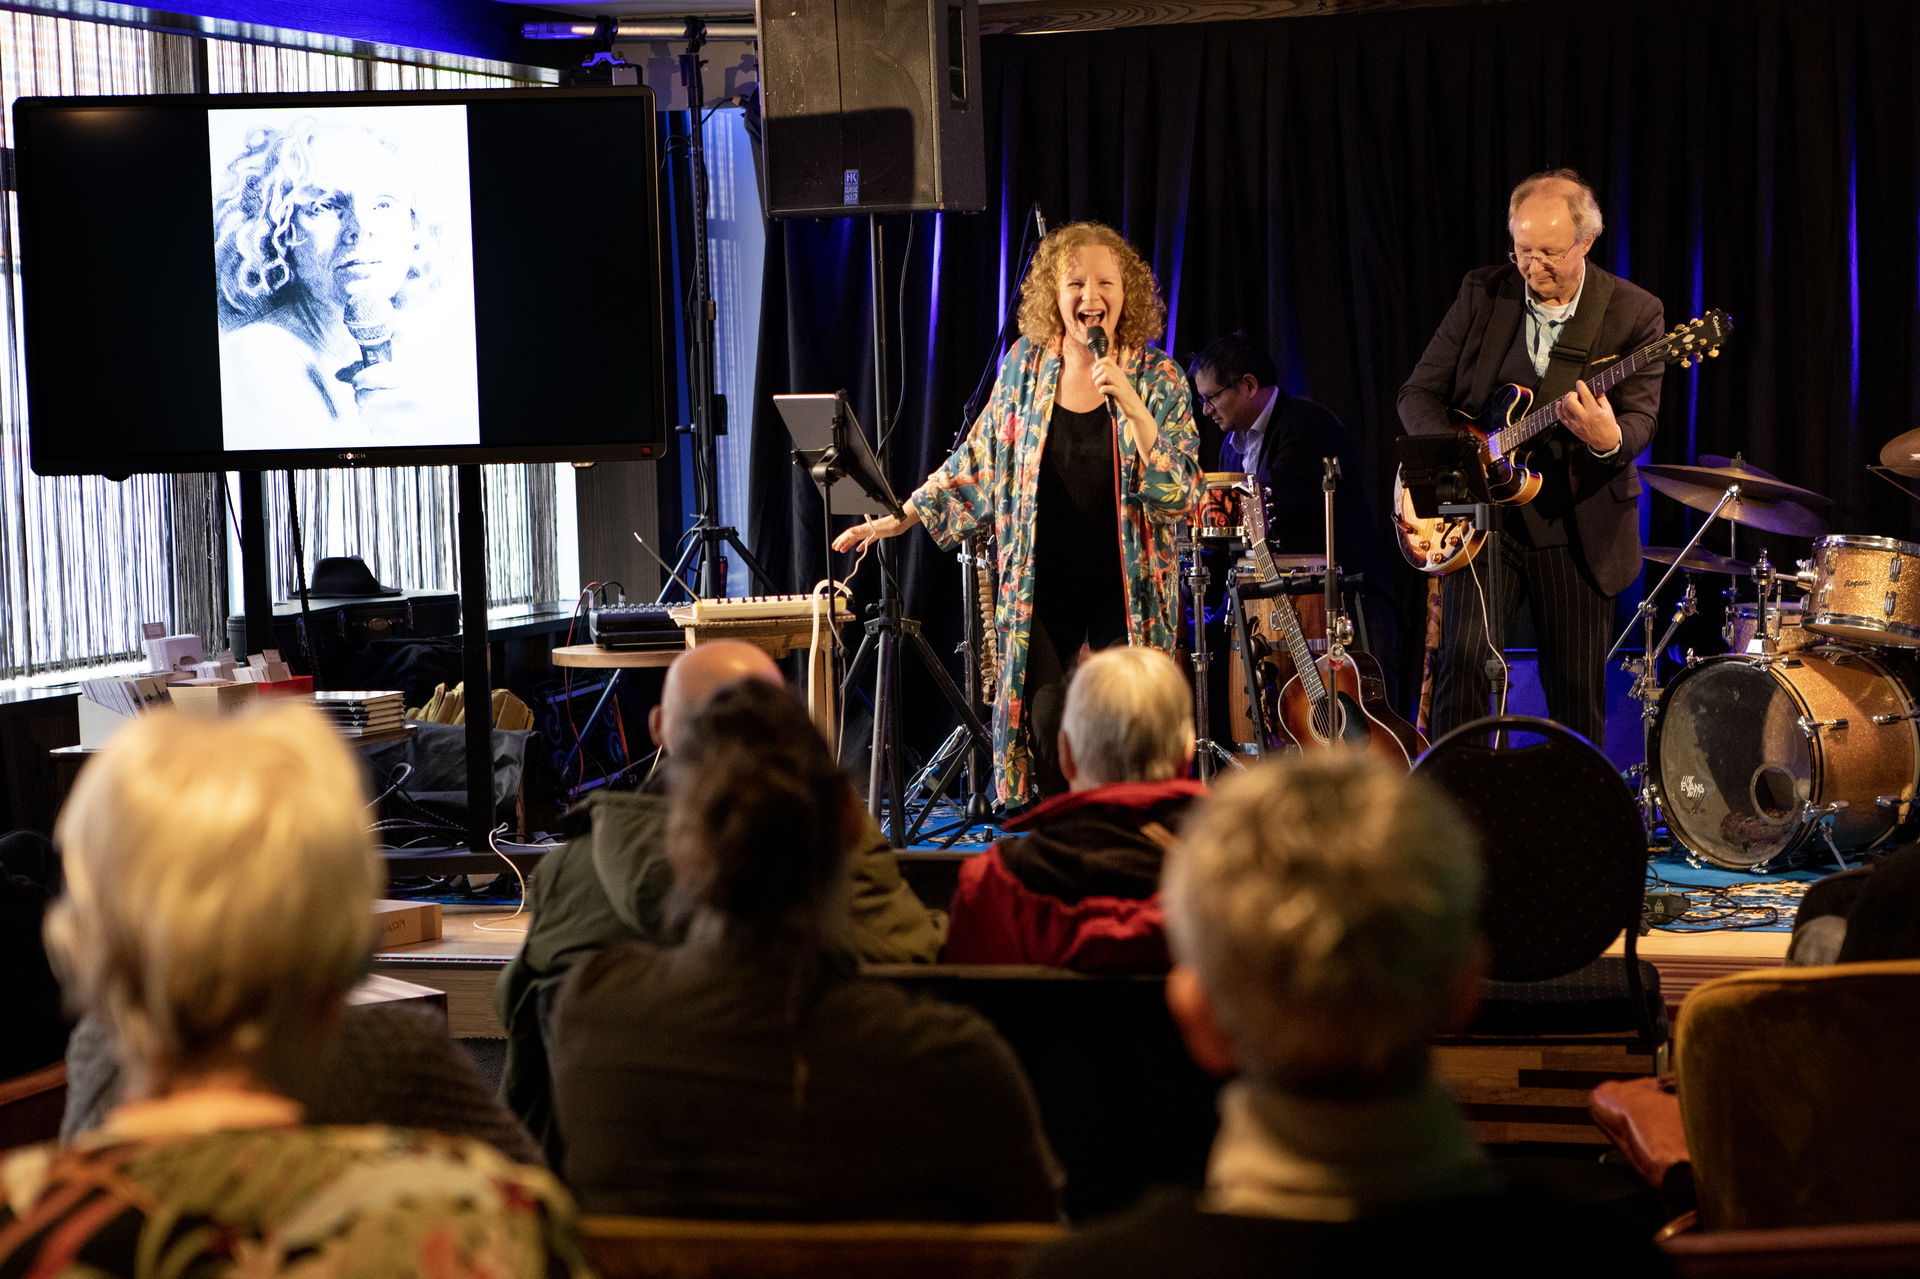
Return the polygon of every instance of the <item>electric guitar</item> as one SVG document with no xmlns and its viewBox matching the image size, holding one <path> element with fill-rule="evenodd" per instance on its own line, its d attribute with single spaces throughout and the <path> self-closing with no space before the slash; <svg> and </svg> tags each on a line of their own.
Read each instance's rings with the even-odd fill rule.
<svg viewBox="0 0 1920 1279">
<path fill-rule="evenodd" d="M 1407 769 L 1427 745 L 1416 729 L 1388 708 L 1381 671 L 1370 654 L 1348 653 L 1339 642 L 1330 642 L 1328 652 L 1316 661 L 1290 598 L 1282 593 L 1267 600 L 1269 626 L 1283 639 L 1296 671 L 1277 697 L 1277 725 L 1301 750 L 1344 748 L 1363 750 Z M 1264 499 L 1257 484 L 1241 490 L 1242 521 L 1260 582 L 1273 582 L 1281 576 L 1267 542 Z M 1338 572 L 1330 563 L 1327 572 Z"/>
<path fill-rule="evenodd" d="M 1450 426 L 1475 438 L 1490 497 L 1494 503 L 1519 505 L 1533 500 L 1545 482 L 1541 474 L 1525 466 L 1526 449 L 1537 437 L 1560 422 L 1558 400 L 1528 412 L 1534 393 L 1514 383 L 1497 389 L 1477 417 L 1457 413 Z M 1487 531 L 1475 529 L 1467 516 L 1424 518 L 1416 513 L 1396 471 L 1393 499 L 1399 545 L 1404 558 L 1415 568 L 1438 576 L 1465 568 L 1485 543 Z M 1679 363 L 1683 368 L 1720 352 L 1733 326 L 1728 314 L 1713 309 L 1623 359 L 1617 359 L 1584 380 L 1597 398 L 1628 377 L 1655 363 Z"/>
</svg>

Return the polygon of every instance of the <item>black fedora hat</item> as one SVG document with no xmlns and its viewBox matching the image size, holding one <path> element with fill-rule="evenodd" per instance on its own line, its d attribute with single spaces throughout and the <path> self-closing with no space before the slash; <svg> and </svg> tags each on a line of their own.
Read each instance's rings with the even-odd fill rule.
<svg viewBox="0 0 1920 1279">
<path fill-rule="evenodd" d="M 364 560 L 357 556 L 325 557 L 315 567 L 306 596 L 320 598 L 346 598 L 392 596 L 401 594 L 400 589 L 380 585 Z"/>
</svg>

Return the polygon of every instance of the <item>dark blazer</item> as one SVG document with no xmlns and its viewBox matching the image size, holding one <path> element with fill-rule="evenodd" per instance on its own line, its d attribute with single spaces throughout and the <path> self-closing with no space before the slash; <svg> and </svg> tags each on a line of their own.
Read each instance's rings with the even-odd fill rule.
<svg viewBox="0 0 1920 1279">
<path fill-rule="evenodd" d="M 1542 509 L 1571 509 L 1574 528 L 1571 542 L 1598 590 L 1611 597 L 1627 587 L 1641 571 L 1637 499 L 1642 490 L 1633 459 L 1647 447 L 1655 433 L 1665 365 L 1656 363 L 1616 386 L 1608 396 L 1622 433 L 1622 446 L 1610 459 L 1599 459 L 1564 428 L 1548 431 L 1533 443 L 1530 464 L 1546 478 Z M 1468 272 L 1458 295 L 1397 398 L 1399 417 L 1408 433 L 1431 434 L 1449 430 L 1449 410 L 1476 414 L 1496 389 L 1498 373 L 1522 327 L 1524 283 L 1515 267 L 1503 265 Z M 1663 307 L 1658 298 L 1623 278 L 1613 277 L 1613 293 L 1593 348 L 1594 359 L 1626 355 L 1657 340 L 1664 330 Z M 1586 289 L 1608 274 L 1589 260 Z"/>
</svg>

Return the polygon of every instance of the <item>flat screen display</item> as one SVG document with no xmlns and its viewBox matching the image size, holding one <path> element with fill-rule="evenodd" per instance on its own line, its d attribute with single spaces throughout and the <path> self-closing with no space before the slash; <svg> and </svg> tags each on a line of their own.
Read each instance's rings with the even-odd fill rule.
<svg viewBox="0 0 1920 1279">
<path fill-rule="evenodd" d="M 658 456 L 666 439 L 667 384 L 654 103 L 649 90 L 637 88 L 21 99 L 16 106 L 22 292 L 32 465 L 42 475 L 505 461 L 584 461 Z"/>
</svg>

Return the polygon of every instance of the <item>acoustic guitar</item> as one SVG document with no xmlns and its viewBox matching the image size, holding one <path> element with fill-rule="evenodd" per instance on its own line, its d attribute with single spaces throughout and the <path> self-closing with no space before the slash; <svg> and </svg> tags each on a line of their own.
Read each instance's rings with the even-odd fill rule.
<svg viewBox="0 0 1920 1279">
<path fill-rule="evenodd" d="M 1408 769 L 1427 745 L 1415 727 L 1392 712 L 1385 698 L 1385 684 L 1377 662 L 1367 653 L 1349 653 L 1337 639 L 1335 619 L 1330 612 L 1328 653 L 1315 660 L 1290 598 L 1282 593 L 1267 600 L 1269 626 L 1283 639 L 1296 671 L 1277 696 L 1274 716 L 1283 734 L 1302 750 L 1345 748 L 1361 750 Z M 1241 490 L 1242 520 L 1261 583 L 1277 581 L 1281 575 L 1267 542 L 1265 502 L 1258 484 Z M 1338 572 L 1329 560 L 1328 573 Z"/>
<path fill-rule="evenodd" d="M 1515 383 L 1497 389 L 1477 417 L 1456 413 L 1451 427 L 1476 439 L 1478 456 L 1493 503 L 1518 505 L 1531 501 L 1543 487 L 1543 477 L 1525 464 L 1529 447 L 1539 436 L 1560 422 L 1558 399 L 1530 412 L 1534 392 Z M 1393 494 L 1397 540 L 1404 558 L 1415 568 L 1434 575 L 1445 575 L 1466 567 L 1485 544 L 1486 531 L 1475 529 L 1467 516 L 1424 518 L 1418 515 L 1396 471 Z M 1595 396 L 1603 395 L 1626 378 L 1655 363 L 1677 363 L 1684 367 L 1720 352 L 1733 325 L 1728 314 L 1713 309 L 1623 359 L 1615 360 L 1585 379 Z"/>
</svg>

